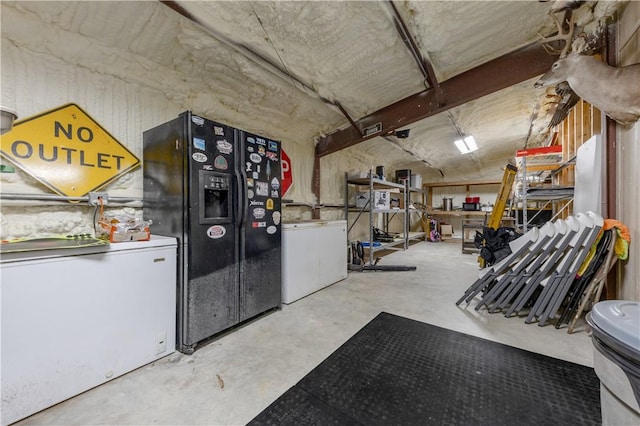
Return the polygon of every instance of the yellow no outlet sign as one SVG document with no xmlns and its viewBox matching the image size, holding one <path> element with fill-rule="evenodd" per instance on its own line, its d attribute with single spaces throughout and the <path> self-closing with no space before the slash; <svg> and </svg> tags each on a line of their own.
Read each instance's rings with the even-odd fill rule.
<svg viewBox="0 0 640 426">
<path fill-rule="evenodd" d="M 84 196 L 89 192 L 101 188 L 118 177 L 139 166 L 140 160 L 120 143 L 76 104 L 68 104 L 54 110 L 17 122 L 11 131 L 1 136 L 0 143 L 0 151 L 1 155 L 59 194 L 69 196 Z"/>
</svg>

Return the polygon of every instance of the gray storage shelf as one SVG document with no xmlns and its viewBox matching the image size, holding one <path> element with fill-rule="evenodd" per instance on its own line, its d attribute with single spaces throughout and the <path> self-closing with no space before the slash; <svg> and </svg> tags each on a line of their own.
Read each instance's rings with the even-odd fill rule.
<svg viewBox="0 0 640 426">
<path fill-rule="evenodd" d="M 407 250 L 409 241 L 423 239 L 426 232 L 409 232 L 410 226 L 410 216 L 411 212 L 419 213 L 420 211 L 409 208 L 410 200 L 409 196 L 413 192 L 423 193 L 420 188 L 411 188 L 407 185 L 379 179 L 374 177 L 362 178 L 349 178 L 348 173 L 345 173 L 345 205 L 344 209 L 345 217 L 347 221 L 347 234 L 363 214 L 367 214 L 369 226 L 369 247 L 365 247 L 368 253 L 368 261 L 371 266 L 374 262 L 373 253 L 383 250 Z M 381 214 L 385 215 L 385 231 L 388 231 L 388 224 L 395 217 L 399 217 L 403 224 L 403 231 L 395 241 L 391 242 L 380 242 L 379 246 L 374 247 L 374 233 L 373 228 L 374 218 L 376 214 Z M 404 200 L 404 208 L 378 209 L 370 209 L 370 200 L 375 199 L 374 191 L 385 190 L 392 190 L 394 189 L 400 190 L 400 194 Z M 349 186 L 363 186 L 368 188 L 369 194 L 369 200 L 364 207 L 358 207 L 348 204 L 349 192 Z M 357 217 L 350 219 L 350 213 L 357 213 Z M 371 169 L 368 176 L 372 175 Z"/>
</svg>

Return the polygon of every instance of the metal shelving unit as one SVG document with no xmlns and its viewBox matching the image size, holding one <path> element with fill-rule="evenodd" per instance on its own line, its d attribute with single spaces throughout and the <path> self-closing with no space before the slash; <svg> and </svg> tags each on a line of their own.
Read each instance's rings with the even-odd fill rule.
<svg viewBox="0 0 640 426">
<path fill-rule="evenodd" d="M 410 241 L 419 239 L 424 237 L 425 232 L 410 232 L 410 215 L 414 210 L 409 208 L 410 204 L 410 194 L 413 192 L 423 192 L 418 188 L 410 188 L 408 185 L 400 184 L 372 177 L 372 171 L 369 171 L 369 177 L 365 178 L 349 178 L 347 173 L 345 173 L 345 201 L 344 214 L 348 226 L 347 235 L 364 214 L 368 215 L 369 233 L 368 247 L 364 248 L 368 250 L 369 264 L 372 265 L 374 261 L 374 253 L 383 250 L 406 250 Z M 375 216 L 379 214 L 384 215 L 384 230 L 388 232 L 388 225 L 393 218 L 399 217 L 403 223 L 402 227 L 403 231 L 395 241 L 391 242 L 378 242 L 374 240 L 374 224 Z M 375 200 L 374 191 L 392 190 L 397 189 L 404 200 L 404 208 L 399 208 L 381 209 L 371 208 L 371 200 Z M 368 187 L 369 195 L 369 199 L 364 207 L 356 207 L 348 203 L 349 186 L 361 186 Z M 350 220 L 350 213 L 357 213 L 356 217 Z M 380 244 L 374 247 L 374 243 Z"/>
<path fill-rule="evenodd" d="M 536 218 L 546 209 L 551 209 L 551 221 L 557 219 L 564 210 L 568 209 L 572 205 L 574 194 L 573 187 L 560 186 L 546 183 L 550 177 L 551 181 L 558 173 L 565 168 L 575 165 L 575 157 L 561 164 L 558 169 L 548 171 L 549 177 L 545 181 L 535 184 L 528 181 L 526 157 L 523 157 L 522 165 L 516 177 L 516 181 L 520 182 L 522 186 L 520 195 L 516 193 L 514 202 L 522 202 L 522 223 L 518 220 L 516 226 L 526 232 Z M 529 202 L 535 202 L 537 207 L 531 208 L 537 212 L 531 217 L 528 218 Z M 517 211 L 516 213 L 516 220 L 518 218 Z"/>
<path fill-rule="evenodd" d="M 407 213 L 406 228 L 405 233 L 407 236 L 407 245 L 409 241 L 415 241 L 424 240 L 427 233 L 423 231 L 417 232 L 411 232 L 412 222 L 412 214 L 418 215 L 418 221 L 421 222 L 423 214 L 426 214 L 426 212 L 423 208 L 417 209 L 411 209 L 410 206 L 412 204 L 411 195 L 413 193 L 418 193 L 421 197 L 421 202 L 424 197 L 424 192 L 422 188 L 412 187 L 407 187 L 406 192 L 405 206 Z"/>
</svg>

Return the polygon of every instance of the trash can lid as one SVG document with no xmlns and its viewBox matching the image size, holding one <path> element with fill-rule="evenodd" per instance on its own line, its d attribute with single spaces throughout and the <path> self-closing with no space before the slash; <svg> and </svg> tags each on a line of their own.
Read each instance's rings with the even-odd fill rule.
<svg viewBox="0 0 640 426">
<path fill-rule="evenodd" d="M 595 325 L 610 336 L 640 352 L 640 302 L 635 301 L 615 300 L 597 302 L 593 308 L 591 314 L 591 319 Z"/>
</svg>

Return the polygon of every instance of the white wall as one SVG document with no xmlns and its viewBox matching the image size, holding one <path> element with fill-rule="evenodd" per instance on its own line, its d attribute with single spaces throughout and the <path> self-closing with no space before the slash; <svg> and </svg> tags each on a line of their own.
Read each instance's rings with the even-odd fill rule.
<svg viewBox="0 0 640 426">
<path fill-rule="evenodd" d="M 618 290 L 619 297 L 626 300 L 640 300 L 640 184 L 640 166 L 640 123 L 636 122 L 634 126 L 627 129 L 618 127 L 616 152 L 617 156 L 617 185 L 618 189 L 617 204 L 618 219 L 629 228 L 631 236 L 631 242 L 629 250 L 629 259 L 618 266 L 619 282 L 620 286 Z M 618 33 L 617 45 L 619 49 L 619 66 L 640 63 L 640 2 L 629 2 L 621 18 Z"/>
<path fill-rule="evenodd" d="M 312 203 L 311 184 L 315 136 L 309 129 L 308 123 L 325 122 L 333 129 L 338 114 L 294 88 L 290 83 L 271 75 L 224 46 L 204 44 L 201 30 L 159 2 L 104 3 L 86 2 L 1 2 L 1 104 L 14 108 L 23 119 L 69 103 L 76 103 L 142 161 L 142 131 L 174 118 L 187 108 L 205 117 L 282 141 L 283 147 L 291 159 L 294 184 L 285 198 Z M 93 208 L 65 203 L 11 201 L 3 200 L 0 212 L 0 235 L 2 239 L 92 232 Z M 2 193 L 51 194 L 50 190 L 17 168 L 15 173 L 0 173 Z M 118 179 L 104 188 L 113 197 L 142 197 L 142 172 L 141 168 Z M 193 67 L 196 55 L 200 61 L 205 54 L 213 57 L 206 67 Z M 285 219 L 299 215 L 294 210 L 284 209 Z M 126 208 L 129 213 L 140 215 L 139 203 L 135 208 Z"/>
</svg>

